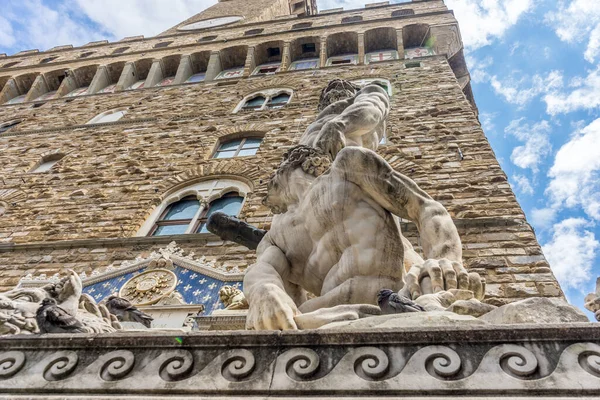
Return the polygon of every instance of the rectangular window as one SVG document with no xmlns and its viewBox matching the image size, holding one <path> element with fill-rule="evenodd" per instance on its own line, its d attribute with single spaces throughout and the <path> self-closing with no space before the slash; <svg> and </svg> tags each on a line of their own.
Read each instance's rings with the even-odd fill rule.
<svg viewBox="0 0 600 400">
<path fill-rule="evenodd" d="M 331 65 L 350 64 L 351 62 L 351 60 L 347 59 L 344 59 L 340 60 L 333 60 L 331 63 Z"/>
<path fill-rule="evenodd" d="M 316 44 L 314 43 L 304 43 L 306 44 L 302 44 L 301 49 L 302 49 L 302 53 L 312 53 L 316 52 Z"/>
<path fill-rule="evenodd" d="M 281 52 L 280 53 L 280 48 L 276 47 L 278 48 L 268 48 L 267 50 L 267 54 L 269 58 L 273 57 L 280 56 Z"/>
</svg>

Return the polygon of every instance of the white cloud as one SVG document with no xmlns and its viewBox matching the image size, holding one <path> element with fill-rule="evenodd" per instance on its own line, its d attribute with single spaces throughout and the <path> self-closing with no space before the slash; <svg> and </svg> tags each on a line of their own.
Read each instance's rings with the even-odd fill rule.
<svg viewBox="0 0 600 400">
<path fill-rule="evenodd" d="M 517 166 L 524 169 L 529 168 L 534 172 L 538 172 L 539 165 L 544 158 L 551 153 L 552 147 L 549 138 L 552 129 L 548 121 L 543 120 L 532 125 L 525 123 L 525 118 L 511 121 L 505 129 L 505 133 L 513 136 L 524 144 L 513 149 L 511 156 L 511 161 Z"/>
<path fill-rule="evenodd" d="M 13 29 L 11 23 L 7 19 L 0 15 L 0 46 L 8 47 L 12 47 L 16 43 L 16 39 L 14 35 Z"/>
<path fill-rule="evenodd" d="M 83 13 L 89 18 L 97 23 L 117 39 L 121 39 L 127 36 L 139 35 L 154 36 L 187 19 L 216 3 L 216 0 L 125 0 L 74 0 Z"/>
<path fill-rule="evenodd" d="M 600 119 L 597 119 L 590 124 L 574 134 L 571 139 L 558 150 L 554 163 L 548 174 L 551 179 L 545 192 L 550 196 L 552 207 L 558 209 L 564 206 L 571 208 L 580 206 L 588 216 L 596 220 L 600 220 Z"/>
<path fill-rule="evenodd" d="M 449 9 L 453 10 L 460 24 L 463 41 L 467 50 L 474 50 L 492 43 L 495 38 L 501 38 L 508 29 L 517 23 L 522 16 L 534 8 L 534 0 L 446 0 L 446 4 Z"/>
<path fill-rule="evenodd" d="M 571 92 L 554 91 L 549 93 L 544 97 L 547 107 L 547 111 L 550 115 L 554 115 L 562 113 L 567 113 L 579 110 L 585 110 L 594 109 L 600 106 L 600 66 L 597 69 L 590 71 L 586 78 L 578 77 L 572 78 L 568 86 L 574 88 Z"/>
<path fill-rule="evenodd" d="M 556 277 L 564 290 L 570 288 L 580 289 L 592 279 L 591 272 L 597 248 L 600 244 L 595 238 L 594 233 L 586 228 L 590 226 L 589 222 L 582 218 L 569 218 L 558 223 L 553 226 L 553 235 L 550 242 L 542 246 L 544 254 L 549 262 Z"/>
<path fill-rule="evenodd" d="M 549 72 L 545 77 L 535 73 L 534 77 L 519 75 L 520 79 L 509 78 L 504 81 L 499 80 L 496 75 L 491 77 L 490 82 L 495 92 L 504 97 L 507 102 L 521 106 L 525 105 L 541 94 L 556 90 L 563 86 L 563 77 L 562 72 L 554 70 Z"/>
<path fill-rule="evenodd" d="M 531 211 L 531 217 L 530 219 L 533 226 L 540 229 L 546 229 L 552 226 L 552 225 L 556 219 L 557 214 L 557 210 L 550 208 L 543 208 L 539 209 L 535 208 Z"/>
<path fill-rule="evenodd" d="M 512 177 L 512 179 L 514 183 L 517 190 L 521 193 L 529 195 L 533 195 L 534 194 L 534 190 L 532 185 L 530 181 L 526 176 L 517 174 Z"/>
<path fill-rule="evenodd" d="M 3 11 L 0 20 L 0 46 L 22 49 L 38 48 L 43 51 L 58 45 L 66 44 L 81 45 L 91 41 L 106 39 L 113 41 L 129 36 L 137 35 L 154 36 L 200 12 L 217 1 L 215 0 L 126 0 L 55 0 L 50 7 L 47 0 L 2 0 Z"/>
<path fill-rule="evenodd" d="M 485 82 L 489 80 L 489 75 L 486 70 L 488 68 L 493 64 L 493 58 L 488 56 L 482 60 L 479 60 L 474 57 L 468 54 L 466 57 L 467 66 L 468 65 L 471 77 L 471 81 L 474 83 L 480 83 Z"/>
<path fill-rule="evenodd" d="M 480 122 L 483 129 L 485 133 L 489 134 L 490 133 L 495 132 L 495 126 L 494 119 L 496 118 L 497 114 L 498 113 L 482 112 L 479 115 Z"/>
<path fill-rule="evenodd" d="M 546 14 L 546 21 L 555 31 L 559 38 L 563 41 L 570 43 L 586 43 L 586 49 L 584 53 L 585 59 L 590 62 L 594 62 L 596 58 L 600 53 L 600 2 L 595 0 L 574 0 L 570 1 L 560 0 L 558 4 L 557 10 Z"/>
<path fill-rule="evenodd" d="M 9 47 L 14 47 L 20 50 L 37 48 L 43 51 L 58 45 L 68 44 L 79 45 L 84 44 L 90 41 L 102 39 L 105 34 L 81 22 L 76 15 L 72 7 L 65 2 L 56 2 L 51 7 L 46 5 L 42 0 L 5 0 L 2 5 L 3 13 L 0 19 L 0 44 Z"/>
</svg>

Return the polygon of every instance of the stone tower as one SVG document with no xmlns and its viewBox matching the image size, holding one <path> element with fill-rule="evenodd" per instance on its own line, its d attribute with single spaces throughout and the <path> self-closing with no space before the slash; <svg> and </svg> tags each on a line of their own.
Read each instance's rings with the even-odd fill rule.
<svg viewBox="0 0 600 400">
<path fill-rule="evenodd" d="M 563 294 L 481 128 L 467 70 L 458 22 L 442 0 L 418 0 L 398 4 L 374 3 L 357 10 L 318 10 L 314 0 L 220 0 L 217 4 L 153 38 L 129 37 L 116 42 L 100 41 L 78 47 L 58 46 L 46 51 L 30 50 L 0 58 L 0 291 L 51 284 L 70 269 L 82 276 L 84 292 L 99 302 L 115 291 L 134 300 L 147 310 L 200 313 L 199 329 L 243 328 L 243 314 L 220 318 L 219 290 L 226 285 L 241 289 L 244 272 L 256 259 L 254 250 L 212 235 L 205 226 L 213 211 L 229 213 L 260 229 L 269 230 L 273 216 L 262 203 L 268 179 L 286 152 L 315 118 L 321 90 L 338 77 L 359 86 L 374 83 L 386 89 L 391 102 L 385 137 L 377 151 L 393 168 L 409 177 L 448 209 L 462 239 L 464 266 L 487 280 L 485 303 L 498 306 L 534 297 L 563 299 Z M 302 335 L 252 334 L 184 336 L 161 333 L 127 333 L 128 345 L 116 334 L 85 341 L 75 350 L 64 341 L 6 340 L 0 351 L 0 367 L 6 350 L 15 352 L 11 366 L 0 372 L 13 394 L 33 386 L 37 393 L 123 394 L 194 395 L 284 395 L 328 395 L 416 393 L 411 374 L 433 393 L 451 393 L 444 380 L 471 377 L 475 365 L 490 365 L 486 380 L 478 378 L 468 386 L 489 393 L 543 393 L 529 381 L 513 380 L 522 376 L 548 377 L 559 361 L 560 351 L 550 350 L 549 364 L 527 370 L 537 355 L 526 349 L 509 352 L 511 327 L 484 327 L 467 337 L 464 328 L 448 332 L 437 329 L 426 340 L 416 331 L 378 336 L 358 334 L 349 343 L 345 334 Z M 555 331 L 530 331 L 526 340 L 577 340 L 588 329 L 560 334 Z M 421 243 L 415 224 L 402 221 L 402 230 L 419 252 Z M 471 342 L 468 364 L 456 347 L 440 347 L 442 342 Z M 397 375 L 403 367 L 407 378 L 384 387 L 372 383 Z M 499 360 L 518 354 L 524 364 L 499 367 Z M 32 358 L 58 366 L 39 371 L 26 362 Z M 567 392 L 573 386 L 566 372 L 555 379 Z M 388 356 L 401 353 L 411 361 L 400 366 Z M 14 348 L 41 348 L 35 356 Z M 96 359 L 98 348 L 117 349 Z M 598 388 L 597 378 L 592 379 L 585 390 Z M 496 354 L 490 349 L 497 345 L 505 349 Z M 273 379 L 287 370 L 286 379 Z M 20 380 L 26 370 L 30 381 Z M 308 348 L 319 341 L 323 347 Z"/>
</svg>

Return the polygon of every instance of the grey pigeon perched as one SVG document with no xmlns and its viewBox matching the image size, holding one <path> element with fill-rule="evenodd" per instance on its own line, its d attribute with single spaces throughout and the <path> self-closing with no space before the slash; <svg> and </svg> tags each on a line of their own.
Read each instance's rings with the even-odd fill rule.
<svg viewBox="0 0 600 400">
<path fill-rule="evenodd" d="M 131 304 L 128 300 L 112 295 L 107 298 L 106 306 L 109 311 L 117 317 L 119 321 L 132 322 L 136 322 L 140 323 L 149 329 L 154 318 L 149 315 L 144 313 Z"/>
<path fill-rule="evenodd" d="M 57 304 L 56 300 L 49 298 L 45 298 L 42 302 L 36 313 L 36 320 L 41 334 L 42 333 L 86 333 L 87 331 L 83 326 L 81 322 L 59 306 Z"/>
<path fill-rule="evenodd" d="M 383 314 L 392 314 L 410 312 L 419 312 L 426 311 L 425 309 L 408 298 L 400 295 L 389 289 L 381 289 L 378 294 L 378 304 Z"/>
</svg>

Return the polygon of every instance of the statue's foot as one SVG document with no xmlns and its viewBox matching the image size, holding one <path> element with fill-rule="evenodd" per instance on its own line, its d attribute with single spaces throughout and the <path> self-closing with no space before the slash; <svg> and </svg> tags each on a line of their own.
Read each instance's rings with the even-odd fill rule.
<svg viewBox="0 0 600 400">
<path fill-rule="evenodd" d="M 334 322 L 356 320 L 362 318 L 381 315 L 381 310 L 376 306 L 368 304 L 349 304 L 347 305 L 340 305 L 333 307 L 320 309 L 307 313 L 297 315 L 293 318 L 299 329 L 316 329 L 324 325 Z"/>
</svg>

